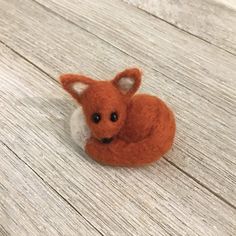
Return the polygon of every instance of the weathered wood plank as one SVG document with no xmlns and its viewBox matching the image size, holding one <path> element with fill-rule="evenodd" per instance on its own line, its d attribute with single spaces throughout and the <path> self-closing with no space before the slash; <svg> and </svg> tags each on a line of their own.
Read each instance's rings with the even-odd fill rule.
<svg viewBox="0 0 236 236">
<path fill-rule="evenodd" d="M 135 169 L 121 168 L 114 168 L 102 166 L 84 157 L 84 153 L 74 148 L 68 133 L 67 114 L 74 109 L 71 101 L 57 83 L 5 47 L 0 45 L 0 84 L 1 104 L 4 108 L 0 114 L 0 124 L 2 128 L 0 134 L 0 140 L 2 140 L 39 175 L 70 203 L 89 221 L 105 235 L 165 235 L 233 235 L 236 229 L 235 220 L 236 210 L 225 203 L 163 159 L 157 163 L 144 168 Z"/>
<path fill-rule="evenodd" d="M 70 71 L 74 72 L 78 71 L 99 78 L 109 78 L 124 67 L 136 65 L 144 69 L 144 82 L 143 91 L 156 94 L 168 102 L 176 112 L 177 120 L 177 136 L 174 152 L 167 155 L 168 159 L 221 197 L 236 206 L 236 181 L 235 148 L 235 129 L 232 125 L 235 120 L 235 89 L 234 91 L 236 73 L 234 69 L 235 63 L 235 57 L 195 39 L 175 31 L 176 39 L 174 44 L 169 38 L 165 40 L 161 37 L 156 40 L 162 44 L 167 40 L 172 51 L 168 57 L 174 57 L 173 46 L 183 54 L 193 46 L 191 40 L 193 40 L 196 48 L 192 50 L 193 66 L 187 57 L 185 61 L 187 68 L 178 68 L 179 71 L 184 70 L 185 74 L 179 74 L 173 66 L 166 62 L 166 66 L 160 65 L 164 72 L 173 77 L 167 77 L 132 58 L 94 36 L 54 15 L 50 14 L 38 6 L 33 4 L 29 1 L 24 1 L 21 5 L 16 1 L 1 1 L 1 32 L 0 39 L 35 63 L 52 76 L 56 77 L 60 73 Z M 91 6 L 86 2 L 80 2 L 79 9 L 71 2 L 72 6 L 78 10 L 79 15 L 70 9 L 63 14 L 72 20 L 76 20 L 77 24 L 95 32 L 96 26 L 100 26 L 96 33 L 109 39 L 109 33 L 113 44 L 122 41 L 123 34 L 127 36 L 127 42 L 130 48 L 134 48 L 129 42 L 128 28 L 115 38 L 112 27 L 104 27 L 99 22 L 102 18 L 98 7 L 96 15 L 101 16 L 96 19 L 98 23 L 94 21 L 78 21 L 80 15 L 83 19 L 90 7 L 93 11 L 97 9 Z M 117 9 L 107 3 L 102 6 L 107 10 L 103 14 L 110 12 L 117 16 Z M 144 57 L 145 50 L 142 43 L 138 40 L 142 52 L 140 56 Z M 146 14 L 139 16 L 140 13 L 136 13 L 140 20 L 147 21 Z M 152 25 L 160 23 L 153 18 L 147 20 Z M 124 9 L 124 15 L 135 15 L 132 9 L 130 14 Z M 66 11 L 61 8 L 54 6 L 58 12 Z M 202 75 L 199 65 L 205 65 Z M 126 46 L 126 50 L 135 54 L 135 50 L 131 51 Z M 134 37 L 131 39 L 135 42 L 139 37 Z M 163 48 L 162 54 L 169 51 Z M 155 61 L 155 65 L 160 66 L 159 62 Z M 186 75 L 191 72 L 192 78 Z M 115 19 L 111 18 L 107 23 Z M 146 60 L 152 60 L 148 56 Z M 168 25 L 167 30 L 171 32 Z M 188 42 L 183 44 L 180 42 Z"/>
<path fill-rule="evenodd" d="M 0 141 L 0 151 L 1 155 L 0 168 L 0 235 L 6 236 L 31 235 L 101 235 L 81 216 L 48 186 L 29 168 L 23 162 L 19 160 L 17 156 L 2 143 Z"/>
<path fill-rule="evenodd" d="M 129 3 L 154 15 L 182 29 L 203 39 L 208 41 L 213 44 L 230 52 L 236 54 L 236 1 L 234 0 L 226 1 L 228 0 L 180 0 L 182 1 L 174 0 L 123 0 Z"/>
<path fill-rule="evenodd" d="M 169 79 L 174 80 L 200 96 L 204 97 L 210 101 L 231 113 L 236 114 L 236 107 L 232 97 L 233 90 L 232 86 L 236 86 L 235 75 L 236 61 L 235 56 L 229 54 L 199 39 L 181 31 L 170 25 L 131 6 L 119 0 L 109 0 L 93 1 L 85 0 L 83 1 L 73 0 L 69 2 L 65 0 L 54 1 L 42 0 L 36 0 L 39 2 L 70 21 L 87 30 L 118 48 L 124 52 L 141 61 L 150 67 L 166 75 Z M 216 93 L 221 93 L 218 97 Z"/>
</svg>

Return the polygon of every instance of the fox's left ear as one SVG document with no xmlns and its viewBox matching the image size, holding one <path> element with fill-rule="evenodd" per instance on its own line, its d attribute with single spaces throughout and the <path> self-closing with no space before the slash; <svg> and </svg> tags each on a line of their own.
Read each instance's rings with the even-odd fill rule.
<svg viewBox="0 0 236 236">
<path fill-rule="evenodd" d="M 131 68 L 123 71 L 116 75 L 114 79 L 112 81 L 113 85 L 118 88 L 119 91 L 126 96 L 130 97 L 133 96 L 140 86 L 141 82 L 141 78 L 142 74 L 140 70 L 136 68 Z"/>
<path fill-rule="evenodd" d="M 85 90 L 95 82 L 94 80 L 88 77 L 82 75 L 72 74 L 65 74 L 60 76 L 60 81 L 62 85 L 62 86 L 67 92 L 71 94 L 71 96 L 77 100 L 77 102 L 81 103 L 81 99 L 83 94 Z"/>
</svg>

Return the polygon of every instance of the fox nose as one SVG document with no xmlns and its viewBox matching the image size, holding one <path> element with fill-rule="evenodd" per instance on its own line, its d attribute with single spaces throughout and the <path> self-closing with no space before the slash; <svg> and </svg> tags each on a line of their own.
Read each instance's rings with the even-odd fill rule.
<svg viewBox="0 0 236 236">
<path fill-rule="evenodd" d="M 114 138 L 102 138 L 101 141 L 102 143 L 107 144 L 111 143 L 113 139 Z"/>
</svg>

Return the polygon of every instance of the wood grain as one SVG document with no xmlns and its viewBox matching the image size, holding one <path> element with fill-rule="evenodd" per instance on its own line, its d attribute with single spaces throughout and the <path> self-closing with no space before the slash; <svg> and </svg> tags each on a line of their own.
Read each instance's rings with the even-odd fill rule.
<svg viewBox="0 0 236 236">
<path fill-rule="evenodd" d="M 123 0 L 129 3 L 154 15 L 174 25 L 179 28 L 207 41 L 217 46 L 234 54 L 236 54 L 236 2 L 233 0 L 182 0 L 181 1 L 175 0 Z"/>
<path fill-rule="evenodd" d="M 1 103 L 4 108 L 0 115 L 1 128 L 0 139 L 18 155 L 42 180 L 53 188 L 85 218 L 104 235 L 155 235 L 158 231 L 158 235 L 182 235 L 186 234 L 193 235 L 233 235 L 236 229 L 235 220 L 235 210 L 173 166 L 167 161 L 163 159 L 157 163 L 141 169 L 115 168 L 102 166 L 85 157 L 85 154 L 73 146 L 68 130 L 67 116 L 74 108 L 71 101 L 57 83 L 30 63 L 26 61 L 1 44 L 0 65 Z"/>
<path fill-rule="evenodd" d="M 236 211 L 164 160 L 145 168 L 137 169 L 113 168 L 101 166 L 91 160 L 84 158 L 84 154 L 80 150 L 74 149 L 68 133 L 66 118 L 68 111 L 73 109 L 72 104 L 57 83 L 51 80 L 44 74 L 1 45 L 1 54 L 0 58 L 1 72 L 0 76 L 2 104 L 4 109 L 0 115 L 1 119 L 1 139 L 46 182 L 50 185 L 79 211 L 81 215 L 88 220 L 105 235 L 116 234 L 130 235 L 134 234 L 151 235 L 156 232 L 160 235 L 182 235 L 186 233 L 193 235 L 208 235 L 217 234 L 230 235 L 236 230 L 235 219 Z"/>
<path fill-rule="evenodd" d="M 40 3 L 60 14 L 69 21 L 97 36 L 127 54 L 151 68 L 165 75 L 168 79 L 180 84 L 189 90 L 206 99 L 210 102 L 232 114 L 236 114 L 235 98 L 233 88 L 236 84 L 234 79 L 235 75 L 236 62 L 235 57 L 208 44 L 194 37 L 184 33 L 178 30 L 174 27 L 151 16 L 133 7 L 127 7 L 127 5 L 118 0 L 102 0 L 103 4 L 96 1 L 83 1 L 79 2 L 75 0 L 69 2 L 64 0 L 56 1 L 38 0 Z"/>
<path fill-rule="evenodd" d="M 59 15 L 54 14 L 46 8 L 27 0 L 19 2 L 15 0 L 7 1 L 0 0 L 0 40 L 11 47 L 15 52 L 1 44 L 0 49 L 0 91 L 1 99 L 0 128 L 0 139 L 41 178 L 43 183 L 47 183 L 83 216 L 92 225 L 104 235 L 157 235 L 191 235 L 234 235 L 236 230 L 235 191 L 235 130 L 231 125 L 235 120 L 235 57 L 173 28 L 167 28 L 167 33 L 171 32 L 176 36 L 174 44 L 171 37 L 164 34 L 156 38 L 153 47 L 153 52 L 157 50 L 159 44 L 167 44 L 169 49 L 159 48 L 165 60 L 159 63 L 161 57 L 153 58 L 146 50 L 140 36 L 140 31 L 144 34 L 146 29 L 128 27 L 127 11 L 132 15 L 136 14 L 141 22 L 158 25 L 160 33 L 165 31 L 166 25 L 134 8 L 123 9 L 125 3 L 101 1 L 103 8 L 86 1 L 71 2 L 70 8 L 64 1 L 60 11 L 48 1 L 47 6 L 67 17 L 67 21 Z M 62 90 L 56 81 L 58 74 L 62 72 L 80 72 L 99 78 L 112 78 L 117 71 L 127 66 L 138 65 L 145 71 L 143 91 L 155 94 L 166 100 L 176 113 L 178 129 L 175 148 L 163 160 L 148 167 L 137 169 L 115 168 L 101 166 L 86 157 L 84 153 L 73 145 L 68 130 L 68 117 L 74 108 L 70 99 Z M 109 22 L 101 22 L 100 18 L 108 19 L 109 11 L 114 15 Z M 120 9 L 124 20 L 120 24 L 116 18 Z M 124 35 L 114 34 L 114 25 Z M 98 18 L 83 21 L 84 16 Z M 128 52 L 123 52 L 119 48 L 124 45 Z M 191 53 L 186 53 L 194 46 Z M 178 56 L 181 63 L 176 62 Z M 127 42 L 122 40 L 127 36 Z M 134 43 L 130 43 L 131 37 Z"/>
<path fill-rule="evenodd" d="M 4 236 L 17 235 L 89 235 L 100 235 L 89 223 L 72 208 L 54 191 L 49 187 L 28 167 L 6 146 L 0 141 L 0 151 L 1 155 L 0 168 L 0 235 Z"/>
<path fill-rule="evenodd" d="M 235 57 L 227 53 L 179 31 L 172 27 L 133 8 L 127 10 L 124 3 L 110 4 L 103 0 L 103 8 L 91 5 L 96 3 L 83 1 L 77 6 L 74 1 L 70 1 L 70 8 L 65 1 L 57 1 L 60 5 L 53 4 L 53 9 L 76 23 L 67 22 L 60 16 L 53 15 L 50 11 L 28 1 L 20 5 L 15 1 L 1 1 L 2 12 L 0 8 L 2 19 L 1 23 L 3 33 L 0 39 L 22 54 L 53 77 L 57 77 L 59 73 L 72 72 L 79 72 L 99 78 L 110 78 L 120 70 L 128 66 L 140 66 L 144 71 L 144 80 L 143 91 L 155 94 L 164 99 L 175 111 L 177 118 L 177 136 L 174 152 L 167 155 L 169 161 L 178 168 L 214 193 L 219 197 L 232 206 L 236 205 L 236 191 L 235 138 L 235 127 L 230 125 L 235 122 L 235 90 L 236 64 Z M 155 40 L 153 51 L 157 50 L 166 55 L 165 64 L 156 53 L 157 60 L 146 51 L 144 46 L 149 47 L 148 41 L 140 41 L 140 33 L 145 37 L 146 28 L 128 27 L 129 19 L 119 23 L 118 12 L 123 12 L 124 18 L 135 15 L 141 24 L 145 23 L 147 27 L 156 25 L 160 30 L 154 34 Z M 122 46 L 132 56 L 129 56 L 110 44 Z M 97 18 L 92 20 L 86 20 L 85 16 L 90 17 Z M 166 44 L 166 48 L 159 48 L 161 44 Z M 139 49 L 139 60 L 134 58 L 137 54 Z M 179 59 L 173 65 L 173 58 Z M 46 4 L 52 7 L 51 1 Z M 111 11 L 113 16 L 108 20 Z M 117 34 L 116 29 L 123 33 Z M 175 41 L 170 38 L 174 35 Z M 168 36 L 165 32 L 173 34 Z M 127 39 L 125 45 L 123 38 Z M 87 29 L 93 33 L 86 32 Z M 103 40 L 97 38 L 102 36 Z M 156 71 L 161 68 L 161 72 Z"/>
</svg>

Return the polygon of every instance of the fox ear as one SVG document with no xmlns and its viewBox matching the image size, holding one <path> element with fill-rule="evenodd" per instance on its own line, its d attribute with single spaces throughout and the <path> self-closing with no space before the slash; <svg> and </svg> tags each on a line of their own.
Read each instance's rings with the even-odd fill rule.
<svg viewBox="0 0 236 236">
<path fill-rule="evenodd" d="M 140 86 L 141 82 L 141 76 L 142 74 L 140 70 L 136 68 L 130 68 L 132 69 L 127 69 L 123 71 L 116 75 L 114 79 L 112 81 L 113 85 L 118 88 L 121 93 L 126 96 L 131 97 L 137 91 Z"/>
<path fill-rule="evenodd" d="M 80 104 L 81 100 L 81 96 L 86 89 L 94 82 L 93 80 L 85 76 L 73 74 L 65 74 L 60 76 L 60 81 L 62 85 L 62 86 L 67 92 L 71 94 L 72 97 L 76 99 Z"/>
</svg>

